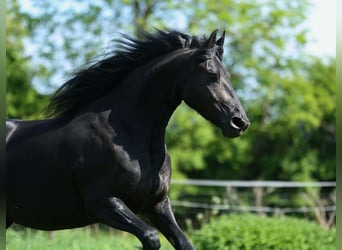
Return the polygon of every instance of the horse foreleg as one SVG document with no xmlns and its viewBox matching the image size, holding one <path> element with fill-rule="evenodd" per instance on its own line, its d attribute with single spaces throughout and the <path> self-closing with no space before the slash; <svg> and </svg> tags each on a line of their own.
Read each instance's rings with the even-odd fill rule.
<svg viewBox="0 0 342 250">
<path fill-rule="evenodd" d="M 160 243 L 157 231 L 149 225 L 134 214 L 125 204 L 121 199 L 113 197 L 100 202 L 96 202 L 89 205 L 91 214 L 97 222 L 101 223 L 106 224 L 114 228 L 121 230 L 126 231 L 133 234 L 142 242 L 144 250 L 155 250 L 160 249 Z"/>
<path fill-rule="evenodd" d="M 149 211 L 145 212 L 147 216 L 151 221 L 162 233 L 175 248 L 177 250 L 194 250 L 194 248 L 182 231 L 178 225 L 173 214 L 170 202 L 168 197 L 166 197 Z"/>
</svg>

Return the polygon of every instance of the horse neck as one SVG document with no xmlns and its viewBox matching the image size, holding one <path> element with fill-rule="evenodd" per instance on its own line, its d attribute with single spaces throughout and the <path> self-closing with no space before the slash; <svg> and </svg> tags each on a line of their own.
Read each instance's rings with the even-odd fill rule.
<svg viewBox="0 0 342 250">
<path fill-rule="evenodd" d="M 181 86 L 185 81 L 185 74 L 180 73 L 185 71 L 186 66 L 183 59 L 176 53 L 171 54 L 158 58 L 135 70 L 115 89 L 108 95 L 110 102 L 112 102 L 112 109 L 120 114 L 120 122 L 127 126 L 132 130 L 138 130 L 148 136 L 158 135 L 164 137 L 165 129 L 172 114 L 177 107 L 181 102 Z M 117 117 L 113 117 L 112 123 L 118 123 Z"/>
</svg>

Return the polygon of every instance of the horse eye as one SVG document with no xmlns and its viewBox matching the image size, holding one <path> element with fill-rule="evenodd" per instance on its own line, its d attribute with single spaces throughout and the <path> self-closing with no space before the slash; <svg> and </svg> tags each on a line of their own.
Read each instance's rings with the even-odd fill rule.
<svg viewBox="0 0 342 250">
<path fill-rule="evenodd" d="M 209 82 L 216 82 L 218 78 L 216 73 L 210 72 L 208 72 L 208 76 Z"/>
</svg>

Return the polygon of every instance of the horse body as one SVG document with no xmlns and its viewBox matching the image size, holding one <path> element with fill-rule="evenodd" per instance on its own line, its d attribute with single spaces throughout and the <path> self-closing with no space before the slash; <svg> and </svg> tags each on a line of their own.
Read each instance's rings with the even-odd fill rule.
<svg viewBox="0 0 342 250">
<path fill-rule="evenodd" d="M 64 133 L 66 129 L 59 125 L 55 126 L 60 122 L 47 120 L 48 121 L 26 121 L 18 122 L 18 126 L 15 133 L 7 144 L 6 160 L 7 162 L 7 220 L 38 229 L 44 229 L 48 230 L 65 228 L 85 225 L 85 223 L 78 222 L 80 214 L 84 213 L 84 207 L 79 193 L 73 179 L 73 170 L 66 160 L 70 153 L 63 145 L 68 145 Z M 32 216 L 27 216 L 28 212 Z"/>
<path fill-rule="evenodd" d="M 39 229 L 51 230 L 83 226 L 93 222 L 87 210 L 87 203 L 91 203 L 93 199 L 104 199 L 108 197 L 119 197 L 135 212 L 140 212 L 154 201 L 147 201 L 146 197 L 157 197 L 166 193 L 168 186 L 163 179 L 163 173 L 169 173 L 168 169 L 163 168 L 167 160 L 165 146 L 159 147 L 155 144 L 146 148 L 147 141 L 143 138 L 126 138 L 121 130 L 114 131 L 108 122 L 108 114 L 106 112 L 101 114 L 86 114 L 62 125 L 55 125 L 61 121 L 19 122 L 18 127 L 7 146 L 7 179 L 7 195 L 8 219 L 14 218 L 16 223 Z M 38 128 L 51 126 L 55 129 L 43 131 Z M 133 148 L 129 142 L 133 140 L 138 143 Z M 22 134 L 29 134 L 29 138 L 22 138 Z M 123 135 L 115 139 L 116 133 Z M 27 216 L 28 210 L 31 216 Z"/>
<path fill-rule="evenodd" d="M 221 128 L 224 135 L 235 138 L 247 128 L 249 123 L 241 105 L 230 86 L 227 73 L 221 63 L 215 46 L 223 46 L 223 40 L 216 41 L 216 30 L 205 43 L 204 51 L 194 55 L 199 49 L 191 49 L 189 40 L 184 46 L 184 34 L 170 35 L 169 45 L 175 42 L 184 47 L 172 50 L 159 56 L 155 56 L 137 66 L 124 77 L 119 85 L 78 109 L 73 113 L 53 119 L 38 121 L 10 121 L 6 123 L 8 134 L 6 138 L 7 186 L 7 221 L 9 226 L 13 222 L 38 229 L 52 230 L 78 227 L 94 223 L 102 223 L 135 234 L 143 244 L 144 249 L 159 249 L 160 245 L 157 231 L 135 214 L 140 214 L 148 217 L 155 227 L 159 229 L 177 249 L 194 249 L 182 232 L 175 221 L 167 194 L 171 175 L 171 162 L 165 144 L 165 130 L 172 113 L 183 100 L 206 118 Z"/>
</svg>

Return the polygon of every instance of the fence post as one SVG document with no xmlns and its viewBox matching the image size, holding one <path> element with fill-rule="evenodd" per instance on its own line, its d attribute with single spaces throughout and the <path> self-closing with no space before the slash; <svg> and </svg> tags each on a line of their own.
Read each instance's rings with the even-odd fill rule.
<svg viewBox="0 0 342 250">
<path fill-rule="evenodd" d="M 263 207 L 263 187 L 261 186 L 255 186 L 257 187 L 253 187 L 253 191 L 255 196 L 255 205 L 258 209 Z M 264 215 L 264 212 L 260 209 L 257 213 L 260 215 Z"/>
<path fill-rule="evenodd" d="M 226 186 L 226 189 L 228 201 L 228 205 L 231 206 L 237 205 L 238 201 L 238 195 L 235 188 L 232 186 Z"/>
</svg>

